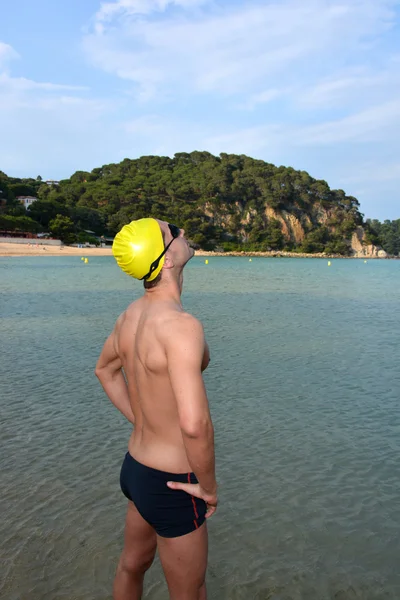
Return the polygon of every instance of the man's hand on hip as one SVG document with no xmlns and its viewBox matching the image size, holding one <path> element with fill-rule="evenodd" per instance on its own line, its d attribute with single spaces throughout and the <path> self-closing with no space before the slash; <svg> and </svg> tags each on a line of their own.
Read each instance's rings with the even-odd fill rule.
<svg viewBox="0 0 400 600">
<path fill-rule="evenodd" d="M 172 481 L 167 483 L 168 487 L 172 489 L 184 491 L 189 494 L 205 501 L 207 505 L 207 511 L 205 517 L 208 518 L 212 516 L 216 512 L 217 508 L 218 501 L 217 492 L 213 493 L 206 492 L 199 484 L 193 484 L 177 482 L 172 482 Z"/>
</svg>

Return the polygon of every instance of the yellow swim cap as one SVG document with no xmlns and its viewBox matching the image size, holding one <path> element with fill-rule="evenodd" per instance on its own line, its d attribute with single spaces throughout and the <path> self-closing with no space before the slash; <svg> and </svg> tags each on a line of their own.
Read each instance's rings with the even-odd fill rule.
<svg viewBox="0 0 400 600">
<path fill-rule="evenodd" d="M 160 227 L 157 221 L 152 218 L 143 218 L 131 222 L 123 227 L 116 235 L 112 247 L 112 252 L 120 268 L 126 273 L 134 278 L 141 279 L 149 272 L 151 264 L 160 256 L 164 249 L 164 244 Z M 156 278 L 163 266 L 164 262 L 164 257 L 162 257 L 158 266 L 147 280 L 151 281 Z"/>
</svg>

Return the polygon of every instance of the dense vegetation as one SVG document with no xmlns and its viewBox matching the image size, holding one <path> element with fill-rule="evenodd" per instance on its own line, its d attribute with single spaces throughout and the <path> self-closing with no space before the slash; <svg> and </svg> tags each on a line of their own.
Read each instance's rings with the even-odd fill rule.
<svg viewBox="0 0 400 600">
<path fill-rule="evenodd" d="M 367 219 L 365 226 L 367 240 L 371 243 L 382 246 L 389 255 L 400 256 L 400 219 L 391 221 L 386 219 L 382 224 L 379 220 L 373 219 L 374 220 Z"/>
<path fill-rule="evenodd" d="M 351 236 L 356 227 L 361 225 L 367 228 L 367 235 L 391 253 L 399 252 L 400 227 L 399 221 L 380 223 L 376 220 L 364 224 L 358 201 L 341 190 L 331 190 L 326 182 L 313 179 L 308 173 L 285 167 L 280 167 L 244 156 L 222 154 L 217 157 L 207 152 L 177 153 L 173 158 L 153 156 L 142 157 L 135 160 L 125 159 L 121 163 L 106 165 L 88 172 L 79 171 L 57 185 L 48 185 L 40 179 L 13 179 L 0 172 L 0 198 L 4 199 L 0 215 L 0 229 L 33 231 L 48 231 L 68 243 L 87 240 L 90 236 L 85 230 L 93 231 L 97 235 L 113 235 L 130 220 L 147 216 L 155 216 L 176 223 L 185 228 L 186 234 L 197 246 L 205 249 L 242 250 L 255 250 L 282 249 L 307 252 L 349 253 Z M 39 199 L 26 210 L 15 198 L 22 195 L 35 196 Z"/>
</svg>

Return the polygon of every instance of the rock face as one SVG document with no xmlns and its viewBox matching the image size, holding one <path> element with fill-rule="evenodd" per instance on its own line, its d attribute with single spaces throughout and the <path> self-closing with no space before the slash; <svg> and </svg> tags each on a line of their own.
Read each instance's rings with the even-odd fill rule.
<svg viewBox="0 0 400 600">
<path fill-rule="evenodd" d="M 327 227 L 333 234 L 337 230 L 337 226 L 340 220 L 335 220 L 335 211 L 318 206 L 313 207 L 310 213 L 299 210 L 295 212 L 282 209 L 276 209 L 266 205 L 263 212 L 267 222 L 272 219 L 278 221 L 281 227 L 284 238 L 298 246 L 302 244 L 307 234 L 317 225 Z M 347 240 L 349 244 L 350 255 L 356 258 L 388 258 L 387 253 L 381 247 L 368 243 L 365 232 L 362 226 L 358 226 L 353 233 L 348 235 Z M 235 203 L 236 213 L 239 214 L 238 232 L 244 240 L 246 236 L 245 226 L 249 225 L 257 214 L 257 210 L 253 208 L 244 209 L 239 203 Z M 218 222 L 224 227 L 230 228 L 234 215 L 221 212 L 218 216 Z M 211 204 L 205 204 L 205 214 L 217 220 L 217 216 Z"/>
<path fill-rule="evenodd" d="M 311 226 L 311 222 L 307 214 L 302 215 L 302 220 L 306 222 L 303 224 L 301 220 L 296 216 L 294 214 L 284 210 L 279 211 L 267 206 L 265 212 L 267 218 L 272 218 L 278 220 L 282 226 L 282 231 L 285 238 L 294 242 L 297 244 L 301 244 L 305 236 L 305 226 Z"/>
<path fill-rule="evenodd" d="M 351 247 L 353 252 L 353 256 L 359 258 L 365 257 L 368 258 L 387 258 L 387 254 L 381 247 L 371 244 L 367 244 L 365 237 L 365 230 L 361 227 L 357 227 L 352 236 L 351 243 Z"/>
<path fill-rule="evenodd" d="M 293 214 L 283 210 L 278 211 L 267 206 L 265 212 L 267 218 L 272 218 L 278 220 L 282 226 L 282 231 L 286 239 L 293 241 L 297 244 L 301 244 L 305 237 L 306 231 L 309 231 L 313 225 L 309 216 L 305 212 L 299 218 Z M 367 243 L 366 239 L 366 235 L 363 227 L 359 226 L 352 234 L 351 243 L 351 250 L 355 258 L 387 258 L 387 253 L 379 246 Z M 316 216 L 315 220 L 324 226 L 331 216 L 330 212 L 320 208 Z"/>
</svg>

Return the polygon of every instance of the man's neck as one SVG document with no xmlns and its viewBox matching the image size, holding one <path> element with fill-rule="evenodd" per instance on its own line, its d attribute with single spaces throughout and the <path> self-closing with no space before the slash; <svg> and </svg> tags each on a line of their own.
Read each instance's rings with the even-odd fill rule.
<svg viewBox="0 0 400 600">
<path fill-rule="evenodd" d="M 156 298 L 160 300 L 168 300 L 173 301 L 182 306 L 181 297 L 182 292 L 183 288 L 183 274 L 181 273 L 178 280 L 170 279 L 167 281 L 161 281 L 155 288 L 149 289 L 145 292 L 147 297 Z"/>
</svg>

